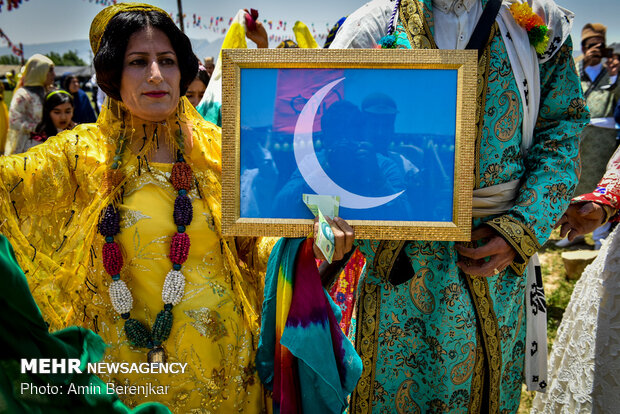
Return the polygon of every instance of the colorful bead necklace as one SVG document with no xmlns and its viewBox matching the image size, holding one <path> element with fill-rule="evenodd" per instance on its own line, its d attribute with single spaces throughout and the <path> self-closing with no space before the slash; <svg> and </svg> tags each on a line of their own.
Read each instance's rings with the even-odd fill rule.
<svg viewBox="0 0 620 414">
<path fill-rule="evenodd" d="M 178 230 L 172 237 L 169 256 L 173 266 L 166 276 L 162 289 L 163 310 L 159 312 L 151 330 L 141 322 L 130 317 L 130 312 L 133 306 L 133 298 L 129 289 L 124 281 L 120 279 L 120 273 L 123 266 L 123 258 L 120 247 L 113 238 L 120 232 L 120 212 L 111 202 L 103 211 L 98 227 L 99 233 L 106 238 L 102 253 L 104 268 L 112 279 L 109 290 L 112 305 L 125 321 L 124 328 L 126 336 L 133 345 L 150 349 L 147 358 L 149 363 L 154 362 L 165 363 L 167 358 L 162 344 L 169 337 L 173 321 L 172 308 L 182 300 L 185 287 L 185 278 L 180 270 L 183 263 L 187 260 L 190 244 L 189 236 L 185 232 L 193 217 L 193 209 L 188 193 L 191 189 L 193 178 L 192 168 L 185 162 L 183 155 L 184 141 L 180 132 L 177 141 L 179 148 L 171 174 L 171 181 L 174 188 L 178 193 L 174 203 L 173 218 Z M 126 140 L 121 136 L 112 165 L 110 177 L 118 177 Z M 116 185 L 121 181 L 117 178 Z"/>
</svg>

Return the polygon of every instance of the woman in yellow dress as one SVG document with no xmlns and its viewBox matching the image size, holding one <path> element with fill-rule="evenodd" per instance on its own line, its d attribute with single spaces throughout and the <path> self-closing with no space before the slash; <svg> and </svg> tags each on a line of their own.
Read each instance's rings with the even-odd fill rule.
<svg viewBox="0 0 620 414">
<path fill-rule="evenodd" d="M 0 158 L 0 232 L 8 237 L 27 276 L 34 297 L 52 330 L 76 324 L 95 330 L 109 346 L 103 361 L 108 363 L 162 361 L 182 363 L 184 373 L 98 373 L 105 381 L 117 384 L 120 398 L 130 406 L 149 400 L 165 403 L 175 412 L 262 412 L 265 406 L 263 393 L 255 372 L 254 359 L 259 330 L 258 312 L 262 299 L 262 274 L 270 246 L 267 240 L 226 238 L 221 233 L 220 128 L 204 121 L 183 95 L 199 67 L 187 37 L 176 27 L 165 11 L 145 4 L 129 3 L 107 7 L 96 16 L 89 31 L 99 86 L 109 97 L 96 124 L 82 124 L 70 131 L 66 131 L 23 154 Z M 165 386 L 164 394 L 151 394 L 145 390 Z"/>
<path fill-rule="evenodd" d="M 0 82 L 0 155 L 3 155 L 8 129 L 8 109 L 5 102 L 4 95 L 4 87 L 2 82 Z"/>
</svg>

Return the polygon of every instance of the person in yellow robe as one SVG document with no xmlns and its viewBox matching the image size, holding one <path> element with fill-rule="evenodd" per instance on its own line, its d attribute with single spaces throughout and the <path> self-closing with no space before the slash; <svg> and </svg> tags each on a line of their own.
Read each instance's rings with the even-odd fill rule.
<svg viewBox="0 0 620 414">
<path fill-rule="evenodd" d="M 262 276 L 270 247 L 269 240 L 229 238 L 221 234 L 220 128 L 204 121 L 183 95 L 195 76 L 198 64 L 189 41 L 163 10 L 141 3 L 121 3 L 103 9 L 92 22 L 90 38 L 99 85 L 108 97 L 96 124 L 83 124 L 61 133 L 23 154 L 0 157 L 0 232 L 9 238 L 30 285 L 32 293 L 52 331 L 75 324 L 94 330 L 108 345 L 103 362 L 114 363 L 173 362 L 182 364 L 183 373 L 97 373 L 104 381 L 112 383 L 124 403 L 132 407 L 147 400 L 165 403 L 174 412 L 254 413 L 264 411 L 264 395 L 256 373 L 254 359 L 259 330 L 259 307 L 262 301 Z M 112 216 L 120 218 L 118 223 L 107 221 Z"/>
<path fill-rule="evenodd" d="M 0 155 L 3 155 L 8 129 L 8 109 L 5 102 L 4 95 L 4 87 L 2 82 L 0 82 Z"/>
</svg>

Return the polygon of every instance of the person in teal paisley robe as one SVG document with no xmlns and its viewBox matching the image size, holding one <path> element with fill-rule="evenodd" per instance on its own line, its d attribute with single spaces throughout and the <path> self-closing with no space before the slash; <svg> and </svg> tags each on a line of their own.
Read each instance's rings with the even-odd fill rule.
<svg viewBox="0 0 620 414">
<path fill-rule="evenodd" d="M 352 397 L 350 413 L 474 412 L 513 413 L 518 409 L 523 379 L 533 389 L 545 390 L 544 369 L 534 372 L 526 366 L 526 355 L 546 352 L 545 345 L 526 338 L 527 307 L 533 305 L 533 314 L 546 312 L 536 289 L 526 292 L 530 259 L 547 239 L 569 203 L 578 179 L 580 133 L 589 118 L 572 57 L 572 43 L 569 35 L 573 15 L 548 0 L 533 0 L 533 9 L 550 28 L 550 38 L 537 52 L 529 42 L 527 32 L 511 14 L 510 5 L 520 1 L 504 1 L 479 52 L 478 89 L 477 93 L 474 210 L 472 243 L 362 240 L 356 242 L 368 261 L 366 273 L 360 282 L 355 332 L 356 347 L 364 363 L 364 371 Z M 390 44 L 397 48 L 425 48 L 464 49 L 489 0 L 373 0 L 348 17 L 330 48 L 374 48 L 389 31 L 394 33 Z M 478 201 L 498 192 L 509 194 L 492 209 L 480 209 Z"/>
</svg>

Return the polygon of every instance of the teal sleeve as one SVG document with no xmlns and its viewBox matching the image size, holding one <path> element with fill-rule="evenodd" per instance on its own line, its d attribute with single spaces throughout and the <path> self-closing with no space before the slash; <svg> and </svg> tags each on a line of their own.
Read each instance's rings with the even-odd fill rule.
<svg viewBox="0 0 620 414">
<path fill-rule="evenodd" d="M 581 131 L 589 121 L 589 113 L 582 92 L 572 56 L 572 43 L 569 37 L 559 51 L 548 61 L 540 66 L 540 79 L 541 91 L 539 112 L 534 132 L 534 141 L 524 160 L 526 171 L 521 184 L 515 206 L 504 215 L 491 219 L 486 223 L 494 228 L 514 247 L 518 254 L 513 265 L 514 269 L 522 273 L 530 257 L 543 245 L 550 235 L 556 223 L 568 206 L 575 190 L 579 175 L 579 143 Z"/>
</svg>

